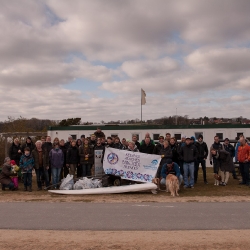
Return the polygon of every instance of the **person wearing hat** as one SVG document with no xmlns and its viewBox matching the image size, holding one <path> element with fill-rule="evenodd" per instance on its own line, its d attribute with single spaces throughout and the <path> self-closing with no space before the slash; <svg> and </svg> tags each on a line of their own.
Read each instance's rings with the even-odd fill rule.
<svg viewBox="0 0 250 250">
<path fill-rule="evenodd" d="M 17 190 L 14 185 L 14 183 L 11 178 L 11 176 L 15 176 L 16 174 L 11 171 L 11 161 L 9 157 L 6 157 L 4 161 L 3 167 L 2 168 L 2 172 L 0 174 L 0 182 L 2 186 L 2 191 L 5 191 L 6 188 L 8 188 L 13 191 Z"/>
<path fill-rule="evenodd" d="M 189 188 L 187 187 L 194 188 L 194 168 L 195 162 L 197 158 L 198 154 L 197 148 L 191 143 L 191 141 L 190 137 L 187 137 L 186 140 L 185 145 L 181 148 L 180 152 L 180 156 L 183 161 L 184 177 L 184 188 Z"/>
<path fill-rule="evenodd" d="M 235 154 L 235 150 L 234 146 L 231 145 L 229 139 L 227 138 L 225 138 L 223 145 L 224 150 L 228 151 L 232 159 L 234 158 Z M 234 179 L 238 180 L 238 177 L 237 177 L 235 169 L 232 171 L 232 175 Z"/>
<path fill-rule="evenodd" d="M 168 174 L 173 174 L 178 177 L 179 182 L 179 186 L 180 188 L 183 178 L 183 177 L 180 172 L 180 168 L 177 163 L 173 162 L 171 158 L 167 159 L 165 164 L 162 166 L 161 173 L 161 179 L 160 183 L 163 185 L 166 185 L 166 179 Z"/>
<path fill-rule="evenodd" d="M 158 155 L 163 146 L 164 138 L 164 136 L 159 136 L 158 141 L 159 139 L 158 145 L 157 143 L 154 149 L 153 154 L 154 154 Z"/>
<path fill-rule="evenodd" d="M 205 184 L 208 184 L 206 176 L 206 160 L 208 156 L 208 149 L 207 145 L 203 140 L 203 136 L 204 135 L 200 134 L 197 141 L 194 145 L 196 146 L 198 153 L 197 162 L 196 160 L 194 175 L 194 179 L 195 183 L 197 182 L 199 167 L 200 163 L 201 164 L 203 173 L 203 180 Z"/>
<path fill-rule="evenodd" d="M 29 147 L 27 147 L 24 149 L 24 153 L 21 158 L 20 161 L 19 168 L 20 166 L 23 175 L 24 187 L 24 191 L 27 191 L 32 192 L 32 171 L 35 166 L 34 159 L 32 155 Z"/>
</svg>

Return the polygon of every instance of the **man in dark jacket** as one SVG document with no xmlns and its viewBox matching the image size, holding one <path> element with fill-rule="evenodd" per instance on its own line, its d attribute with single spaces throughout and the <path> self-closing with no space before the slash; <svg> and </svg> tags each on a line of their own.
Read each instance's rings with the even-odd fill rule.
<svg viewBox="0 0 250 250">
<path fill-rule="evenodd" d="M 26 142 L 22 145 L 22 149 L 21 150 L 24 155 L 24 150 L 27 146 L 30 150 L 31 153 L 35 148 L 35 146 L 33 142 L 32 141 L 31 137 L 27 137 L 26 140 Z"/>
<path fill-rule="evenodd" d="M 49 178 L 48 174 L 49 164 L 49 160 L 47 151 L 42 149 L 42 141 L 39 140 L 35 143 L 36 147 L 32 152 L 32 154 L 34 161 L 34 166 L 36 174 L 37 180 L 37 191 L 43 190 L 42 189 L 42 176 L 44 176 L 46 185 L 47 188 L 49 185 Z"/>
<path fill-rule="evenodd" d="M 105 134 L 100 130 L 102 129 L 98 127 L 96 131 L 94 133 L 97 139 L 98 138 L 105 138 Z"/>
<path fill-rule="evenodd" d="M 184 188 L 189 188 L 187 187 L 194 188 L 194 164 L 197 158 L 198 154 L 197 148 L 192 144 L 191 145 L 191 140 L 188 136 L 186 139 L 186 144 L 181 148 L 180 152 L 180 156 L 183 161 L 184 175 Z M 189 179 L 190 176 L 190 181 Z"/>
<path fill-rule="evenodd" d="M 218 150 L 222 150 L 223 148 L 222 144 L 219 142 L 219 138 L 220 137 L 216 136 L 214 138 L 214 143 L 211 145 L 210 150 L 210 164 L 213 165 L 213 172 L 217 174 L 218 174 L 219 169 L 220 167 L 220 163 L 219 159 L 216 159 L 215 156 L 212 155 L 211 150 L 214 149 L 218 151 Z"/>
<path fill-rule="evenodd" d="M 45 143 L 42 144 L 42 149 L 48 152 L 47 153 L 49 156 L 50 151 L 52 150 L 53 146 L 51 142 L 51 138 L 52 137 L 48 136 L 47 135 Z M 48 174 L 49 182 L 51 182 L 51 166 L 49 162 Z M 46 178 L 45 176 L 44 178 Z"/>
<path fill-rule="evenodd" d="M 132 140 L 135 144 L 138 150 L 139 150 L 140 146 L 140 144 L 138 140 L 137 135 L 133 135 L 132 138 Z"/>
<path fill-rule="evenodd" d="M 140 152 L 148 154 L 153 154 L 154 148 L 155 147 L 153 143 L 152 143 L 150 138 L 148 137 L 145 138 L 145 143 L 143 143 L 140 147 Z"/>
<path fill-rule="evenodd" d="M 15 138 L 12 144 L 9 149 L 9 155 L 10 159 L 15 161 L 18 166 L 19 164 L 19 163 L 22 153 L 21 144 L 19 143 L 19 139 L 17 138 Z"/>
<path fill-rule="evenodd" d="M 198 153 L 197 162 L 196 160 L 194 175 L 194 179 L 195 183 L 197 182 L 199 166 L 201 163 L 203 174 L 203 179 L 205 184 L 208 184 L 206 176 L 206 161 L 208 154 L 208 149 L 207 145 L 203 140 L 203 135 L 200 134 L 198 137 L 198 141 L 196 141 L 194 145 L 196 146 Z"/>
<path fill-rule="evenodd" d="M 159 141 L 157 145 L 156 143 L 153 154 L 159 155 L 160 150 L 162 149 L 164 140 L 164 136 L 159 136 L 158 140 L 159 138 Z"/>
</svg>

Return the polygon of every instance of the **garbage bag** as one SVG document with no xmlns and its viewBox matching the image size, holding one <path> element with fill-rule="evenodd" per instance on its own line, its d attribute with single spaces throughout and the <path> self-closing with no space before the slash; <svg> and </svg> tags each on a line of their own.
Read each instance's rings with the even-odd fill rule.
<svg viewBox="0 0 250 250">
<path fill-rule="evenodd" d="M 100 180 L 96 179 L 89 179 L 85 177 L 82 177 L 84 178 L 78 180 L 74 185 L 74 188 L 75 190 L 84 189 L 98 188 L 102 187 L 102 184 Z"/>
<path fill-rule="evenodd" d="M 66 178 L 63 179 L 61 184 L 60 186 L 60 190 L 72 190 L 74 185 L 73 175 L 68 174 L 66 177 Z"/>
</svg>

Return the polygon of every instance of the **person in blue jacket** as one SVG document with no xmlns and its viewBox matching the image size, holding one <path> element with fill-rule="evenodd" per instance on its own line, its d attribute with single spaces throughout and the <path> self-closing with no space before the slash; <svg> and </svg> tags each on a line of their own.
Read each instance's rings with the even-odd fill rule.
<svg viewBox="0 0 250 250">
<path fill-rule="evenodd" d="M 179 182 L 179 186 L 181 185 L 183 178 L 182 174 L 181 176 L 180 168 L 177 163 L 173 162 L 172 159 L 168 158 L 166 161 L 166 162 L 162 167 L 161 174 L 161 178 L 162 178 L 160 182 L 162 185 L 166 185 L 166 178 L 168 174 L 173 174 L 178 177 Z"/>
</svg>

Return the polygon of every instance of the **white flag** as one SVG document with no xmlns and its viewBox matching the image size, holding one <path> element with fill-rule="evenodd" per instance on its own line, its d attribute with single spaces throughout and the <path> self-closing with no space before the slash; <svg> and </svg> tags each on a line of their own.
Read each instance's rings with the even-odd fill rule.
<svg viewBox="0 0 250 250">
<path fill-rule="evenodd" d="M 146 94 L 144 90 L 142 88 L 141 91 L 141 105 L 145 105 L 146 103 Z"/>
</svg>

